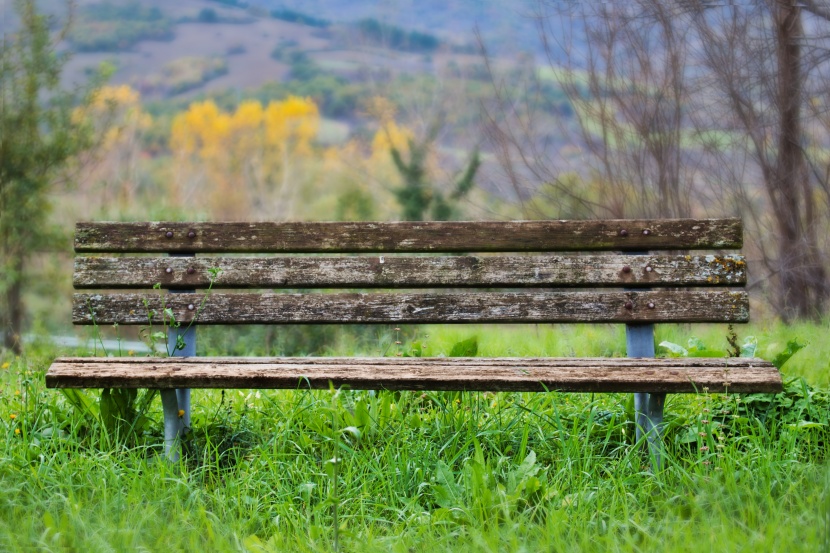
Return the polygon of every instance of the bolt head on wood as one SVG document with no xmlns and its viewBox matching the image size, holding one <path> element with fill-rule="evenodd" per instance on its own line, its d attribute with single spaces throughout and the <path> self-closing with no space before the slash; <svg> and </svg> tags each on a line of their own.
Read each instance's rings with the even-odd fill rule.
<svg viewBox="0 0 830 553">
<path fill-rule="evenodd" d="M 627 265 L 622 267 L 622 272 L 627 274 L 631 272 L 631 267 Z"/>
<path fill-rule="evenodd" d="M 187 274 L 191 275 L 195 273 L 195 268 L 191 267 L 190 267 L 188 268 L 187 269 Z"/>
<path fill-rule="evenodd" d="M 625 229 L 623 229 L 619 231 L 619 235 L 622 237 L 627 237 L 628 235 L 628 231 Z"/>
<path fill-rule="evenodd" d="M 655 304 L 653 302 L 649 302 L 647 305 L 649 309 L 653 309 L 655 308 Z"/>
<path fill-rule="evenodd" d="M 652 233 L 651 232 L 650 229 L 644 229 L 642 232 L 643 235 L 648 236 Z"/>
<path fill-rule="evenodd" d="M 171 231 L 167 231 L 165 234 L 165 235 L 168 239 L 173 237 L 174 233 Z"/>
<path fill-rule="evenodd" d="M 624 306 L 626 310 L 632 310 L 633 308 L 633 303 L 630 301 L 626 301 L 628 302 L 625 302 Z"/>
<path fill-rule="evenodd" d="M 195 309 L 195 305 L 193 304 L 188 304 L 187 308 L 189 311 L 193 311 Z"/>
<path fill-rule="evenodd" d="M 645 271 L 650 273 L 651 271 L 652 273 L 653 269 L 651 266 L 647 266 L 645 269 Z"/>
<path fill-rule="evenodd" d="M 195 238 L 196 234 L 195 231 L 191 230 L 192 231 L 189 231 L 187 235 L 189 239 L 191 239 Z"/>
<path fill-rule="evenodd" d="M 173 269 L 169 267 L 165 269 L 165 273 L 170 274 L 172 274 L 173 270 Z"/>
</svg>

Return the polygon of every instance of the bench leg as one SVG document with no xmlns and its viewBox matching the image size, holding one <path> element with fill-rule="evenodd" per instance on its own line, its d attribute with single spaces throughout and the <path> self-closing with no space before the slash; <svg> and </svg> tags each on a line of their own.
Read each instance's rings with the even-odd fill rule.
<svg viewBox="0 0 830 553">
<path fill-rule="evenodd" d="M 654 470 L 660 470 L 662 466 L 663 448 L 662 436 L 663 420 L 663 411 L 666 394 L 662 393 L 637 393 L 634 398 L 636 418 L 636 437 L 639 442 L 646 435 L 649 452 Z"/>
<path fill-rule="evenodd" d="M 168 332 L 168 350 L 173 357 L 196 357 L 196 326 L 191 326 L 187 328 L 170 329 Z M 183 435 L 190 431 L 191 423 L 191 395 L 189 389 L 177 389 L 176 393 L 178 404 L 176 411 L 182 410 L 184 413 L 181 419 L 182 428 L 180 432 Z M 186 289 L 184 290 L 169 290 L 173 294 L 195 294 L 195 289 Z M 171 252 L 170 257 L 195 257 L 195 254 L 189 253 Z M 177 338 L 180 334 L 184 342 L 184 348 L 181 350 L 176 350 Z"/>
<path fill-rule="evenodd" d="M 164 389 L 160 391 L 162 403 L 164 420 L 164 451 L 165 457 L 170 461 L 175 462 L 179 460 L 181 446 L 180 441 L 184 430 L 183 417 L 179 417 L 179 404 L 177 396 L 177 391 L 173 389 Z"/>
<path fill-rule="evenodd" d="M 161 391 L 164 419 L 164 427 L 165 457 L 169 460 L 174 462 L 179 460 L 181 452 L 181 440 L 189 431 L 191 423 L 191 396 L 190 389 L 169 389 Z M 168 337 L 168 348 L 174 357 L 185 356 L 195 356 L 196 327 L 191 327 L 187 329 L 170 329 Z M 181 334 L 185 347 L 181 350 L 176 350 L 177 334 Z"/>
<path fill-rule="evenodd" d="M 191 389 L 177 389 L 176 393 L 179 409 L 185 412 L 182 417 L 183 434 L 187 434 L 190 430 L 191 426 Z"/>
<path fill-rule="evenodd" d="M 196 339 L 196 328 L 191 326 L 188 330 L 179 329 L 171 331 L 168 338 L 170 351 L 174 357 L 195 357 L 196 349 L 195 345 Z M 183 426 L 183 433 L 185 434 L 189 432 L 191 425 L 191 389 L 177 389 L 176 394 L 178 405 L 178 409 L 184 412 L 181 418 Z M 181 333 L 185 346 L 183 350 L 175 350 L 176 336 L 177 332 Z"/>
<path fill-rule="evenodd" d="M 181 329 L 177 329 L 169 331 L 168 342 L 168 347 L 171 352 L 173 357 L 195 357 L 196 328 L 191 326 L 188 330 Z M 176 394 L 178 405 L 177 411 L 180 410 L 184 412 L 181 418 L 183 426 L 183 433 L 186 434 L 189 430 L 191 426 L 191 393 L 190 389 L 177 389 Z M 181 335 L 185 345 L 184 349 L 180 350 L 175 350 L 177 339 L 177 333 Z"/>
<path fill-rule="evenodd" d="M 634 397 L 635 408 L 636 438 L 639 442 L 645 435 L 648 445 L 649 453 L 652 460 L 652 468 L 656 471 L 662 467 L 663 450 L 662 435 L 663 411 L 665 400 L 665 394 L 636 393 Z M 654 338 L 654 324 L 632 324 L 626 326 L 627 357 L 634 357 L 651 358 L 655 357 Z"/>
</svg>

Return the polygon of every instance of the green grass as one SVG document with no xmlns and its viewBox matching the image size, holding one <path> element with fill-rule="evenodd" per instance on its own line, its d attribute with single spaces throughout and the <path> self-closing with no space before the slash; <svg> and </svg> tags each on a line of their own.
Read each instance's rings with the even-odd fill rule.
<svg viewBox="0 0 830 553">
<path fill-rule="evenodd" d="M 157 401 L 149 415 L 157 420 L 142 435 L 113 436 L 69 405 L 60 392 L 44 389 L 43 373 L 57 351 L 45 345 L 32 346 L 26 358 L 0 358 L 11 365 L 0 376 L 0 551 L 333 551 L 336 542 L 343 551 L 827 551 L 829 393 L 815 386 L 826 384 L 828 363 L 827 325 L 768 325 L 739 329 L 741 342 L 750 333 L 758 337 L 760 355 L 772 358 L 793 338 L 809 344 L 785 364 L 785 375 L 804 375 L 807 381 L 793 380 L 783 396 L 673 395 L 667 403 L 667 468 L 654 475 L 642 447 L 634 443 L 630 394 L 409 393 L 254 391 L 194 391 L 194 422 L 184 461 L 173 465 L 160 460 L 161 411 Z M 447 354 L 456 342 L 476 335 L 479 355 L 623 355 L 625 334 L 615 326 L 432 327 L 336 331 L 325 335 L 324 353 L 365 354 L 407 352 L 417 345 L 428 355 Z M 684 344 L 694 334 L 710 348 L 726 350 L 725 327 L 658 326 L 658 339 Z M 220 353 L 222 329 L 202 333 L 200 353 Z M 262 353 L 257 329 L 233 342 L 247 353 Z"/>
</svg>

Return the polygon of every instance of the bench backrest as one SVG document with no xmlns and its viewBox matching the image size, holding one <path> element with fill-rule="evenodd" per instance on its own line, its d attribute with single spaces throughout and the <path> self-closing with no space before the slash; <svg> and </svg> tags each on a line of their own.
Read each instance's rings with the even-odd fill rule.
<svg viewBox="0 0 830 553">
<path fill-rule="evenodd" d="M 74 288 L 100 291 L 73 295 L 73 323 L 146 325 L 151 311 L 154 323 L 162 323 L 162 305 L 172 310 L 177 321 L 204 324 L 381 323 L 561 323 L 748 322 L 749 306 L 746 292 L 729 289 L 746 285 L 746 263 L 740 255 L 723 255 L 720 251 L 739 249 L 742 244 L 742 225 L 739 219 L 577 221 L 337 223 L 77 223 Z M 223 289 L 336 289 L 411 289 L 404 292 L 324 293 L 227 292 Z M 153 287 L 175 290 L 207 289 L 213 289 L 202 305 L 202 296 L 189 294 L 161 295 Z M 685 253 L 692 250 L 718 250 L 709 254 Z M 485 289 L 453 293 L 452 288 Z"/>
</svg>

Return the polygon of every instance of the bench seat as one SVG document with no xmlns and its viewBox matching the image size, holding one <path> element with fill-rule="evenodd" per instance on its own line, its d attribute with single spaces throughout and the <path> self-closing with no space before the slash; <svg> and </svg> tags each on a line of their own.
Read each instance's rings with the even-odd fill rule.
<svg viewBox="0 0 830 553">
<path fill-rule="evenodd" d="M 355 389 L 406 390 L 614 392 L 685 393 L 704 392 L 779 392 L 782 387 L 780 372 L 769 362 L 753 358 L 496 358 L 298 357 L 252 357 L 94 358 L 58 358 L 46 374 L 47 386 L 58 388 L 200 388 L 327 389 L 331 386 Z"/>
</svg>

